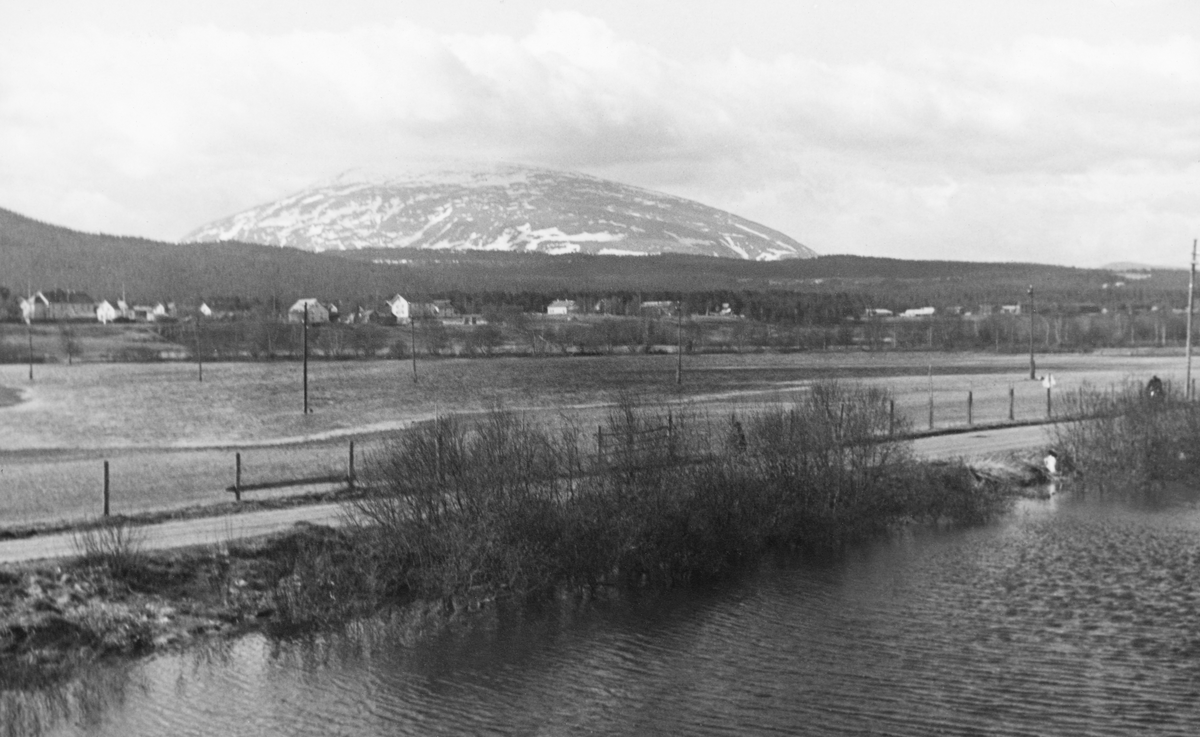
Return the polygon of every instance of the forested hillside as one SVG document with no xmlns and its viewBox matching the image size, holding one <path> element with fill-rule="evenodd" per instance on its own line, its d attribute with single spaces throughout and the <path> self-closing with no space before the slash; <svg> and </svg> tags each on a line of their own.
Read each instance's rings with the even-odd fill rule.
<svg viewBox="0 0 1200 737">
<path fill-rule="evenodd" d="M 862 313 L 867 307 L 897 310 L 918 307 L 977 309 L 980 304 L 1000 305 L 1024 302 L 1031 283 L 1041 309 L 1070 311 L 1084 305 L 1122 311 L 1184 305 L 1187 280 L 1186 271 L 1153 271 L 1134 281 L 1108 271 L 1029 264 L 917 261 L 847 256 L 831 256 L 766 263 L 677 255 L 634 257 L 471 252 L 455 253 L 393 250 L 312 254 L 292 249 L 236 243 L 163 243 L 138 238 L 80 233 L 0 209 L 0 296 L 22 295 L 27 288 L 81 290 L 96 298 L 111 298 L 125 292 L 131 300 L 194 303 L 201 298 L 230 297 L 275 309 L 302 296 L 362 305 L 396 293 L 424 299 L 449 297 L 462 311 L 475 312 L 506 306 L 536 313 L 555 298 L 578 298 L 591 308 L 604 301 L 606 311 L 628 314 L 644 301 L 684 299 L 689 313 L 718 311 L 727 303 L 735 313 L 770 322 L 827 324 Z"/>
</svg>

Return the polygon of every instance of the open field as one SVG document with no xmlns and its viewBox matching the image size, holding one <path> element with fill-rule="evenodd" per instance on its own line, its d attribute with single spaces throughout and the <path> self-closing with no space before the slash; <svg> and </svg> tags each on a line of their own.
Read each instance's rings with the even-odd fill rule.
<svg viewBox="0 0 1200 737">
<path fill-rule="evenodd" d="M 227 501 L 223 488 L 233 483 L 234 451 L 242 451 L 244 482 L 345 472 L 348 439 L 356 438 L 362 453 L 370 453 L 382 433 L 438 413 L 482 411 L 495 404 L 564 416 L 586 428 L 595 426 L 618 391 L 637 392 L 644 401 L 688 404 L 695 412 L 721 418 L 747 404 L 788 401 L 812 381 L 833 378 L 887 387 L 895 393 L 897 412 L 919 430 L 928 427 L 929 369 L 933 368 L 935 427 L 966 425 L 968 391 L 973 392 L 975 425 L 1007 420 L 1009 386 L 1013 387 L 1017 421 L 1045 417 L 1045 389 L 1028 379 L 1027 358 L 986 354 L 830 353 L 754 354 L 685 357 L 683 387 L 675 387 L 675 356 L 636 356 L 533 359 L 452 359 L 418 362 L 420 382 L 413 385 L 410 363 L 399 361 L 314 362 L 310 364 L 310 416 L 302 415 L 301 365 L 291 362 L 206 364 L 201 384 L 194 365 L 181 363 L 52 365 L 35 367 L 35 382 L 29 384 L 25 366 L 0 366 L 0 389 L 19 390 L 22 401 L 0 409 L 0 526 L 91 516 L 100 512 L 104 459 L 110 462 L 114 514 Z M 1039 355 L 1038 372 L 1055 374 L 1057 394 L 1088 383 L 1101 388 L 1130 379 L 1144 382 L 1151 374 L 1182 383 L 1183 357 Z M 295 488 L 270 493 L 297 493 Z"/>
</svg>

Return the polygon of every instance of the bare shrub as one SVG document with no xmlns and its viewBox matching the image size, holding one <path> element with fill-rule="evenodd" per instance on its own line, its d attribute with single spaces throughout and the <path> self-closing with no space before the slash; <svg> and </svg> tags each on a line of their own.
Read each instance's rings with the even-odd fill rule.
<svg viewBox="0 0 1200 737">
<path fill-rule="evenodd" d="M 106 567 L 114 577 L 123 578 L 136 574 L 144 565 L 145 557 L 141 549 L 144 538 L 144 531 L 123 518 L 103 519 L 97 524 L 77 530 L 72 533 L 72 544 L 83 565 L 98 565 Z"/>
<path fill-rule="evenodd" d="M 1056 424 L 1054 432 L 1054 443 L 1062 462 L 1080 473 L 1092 483 L 1103 485 L 1196 480 L 1200 475 L 1200 405 L 1187 401 L 1176 390 L 1157 400 L 1147 396 L 1140 383 L 1128 382 L 1118 389 L 1105 392 L 1086 385 L 1064 397 L 1063 410 L 1070 419 Z"/>
<path fill-rule="evenodd" d="M 907 444 L 891 434 L 887 393 L 828 383 L 816 385 L 801 401 L 712 421 L 685 411 L 645 405 L 632 395 L 619 396 L 595 444 L 575 425 L 565 423 L 555 432 L 521 414 L 497 409 L 475 422 L 444 416 L 399 434 L 385 451 L 367 460 L 368 494 L 354 503 L 356 564 L 374 578 L 366 587 L 385 597 L 409 595 L 440 600 L 452 607 L 497 597 L 542 596 L 565 587 L 582 591 L 604 585 L 673 587 L 718 576 L 776 547 L 834 547 L 866 537 L 903 520 L 981 522 L 1002 508 L 962 469 L 938 470 L 914 460 Z M 327 570 L 319 554 L 296 570 Z M 305 573 L 300 578 L 330 579 L 328 574 Z M 294 597 L 297 610 L 314 604 Z"/>
</svg>

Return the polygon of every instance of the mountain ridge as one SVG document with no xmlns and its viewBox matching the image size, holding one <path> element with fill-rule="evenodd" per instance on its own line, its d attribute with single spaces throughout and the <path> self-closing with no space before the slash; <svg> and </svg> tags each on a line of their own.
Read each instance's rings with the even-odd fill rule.
<svg viewBox="0 0 1200 737">
<path fill-rule="evenodd" d="M 510 164 L 394 174 L 368 170 L 352 170 L 274 202 L 263 204 L 200 227 L 183 236 L 183 242 L 237 241 L 292 247 L 315 252 L 369 248 L 405 248 L 454 251 L 465 250 L 622 255 L 674 253 L 765 261 L 814 257 L 818 254 L 788 236 L 754 221 L 683 198 L 583 174 Z"/>
</svg>

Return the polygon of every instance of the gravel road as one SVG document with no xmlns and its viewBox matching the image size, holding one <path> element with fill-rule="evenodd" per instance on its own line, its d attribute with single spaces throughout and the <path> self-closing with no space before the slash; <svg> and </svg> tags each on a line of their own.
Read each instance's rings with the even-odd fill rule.
<svg viewBox="0 0 1200 737">
<path fill-rule="evenodd" d="M 339 504 L 319 504 L 291 508 L 182 520 L 149 525 L 140 528 L 142 549 L 157 550 L 219 544 L 235 540 L 265 535 L 284 530 L 298 523 L 327 524 L 341 524 L 346 519 Z M 1049 443 L 1048 426 L 1026 426 L 975 431 L 924 438 L 914 441 L 914 450 L 919 456 L 934 459 L 969 458 L 1039 447 Z M 0 542 L 0 563 L 17 563 L 37 560 L 70 557 L 77 553 L 73 533 L 58 533 Z"/>
</svg>

